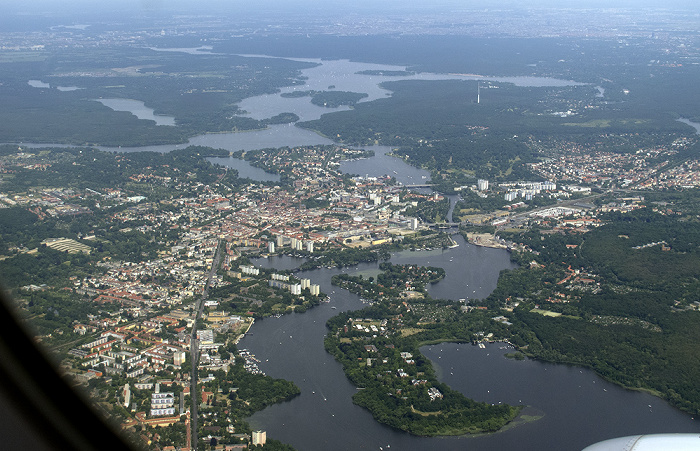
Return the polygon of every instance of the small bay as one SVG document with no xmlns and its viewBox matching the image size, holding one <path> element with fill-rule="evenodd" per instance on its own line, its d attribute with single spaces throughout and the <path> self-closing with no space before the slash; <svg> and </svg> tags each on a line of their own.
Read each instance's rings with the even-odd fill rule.
<svg viewBox="0 0 700 451">
<path fill-rule="evenodd" d="M 158 115 L 154 114 L 154 110 L 145 106 L 144 102 L 132 99 L 112 98 L 106 99 L 93 99 L 115 111 L 123 111 L 131 113 L 140 119 L 155 121 L 156 125 L 163 126 L 175 126 L 175 118 L 170 116 Z"/>
<path fill-rule="evenodd" d="M 505 450 L 536 449 L 579 450 L 592 443 L 614 437 L 643 433 L 670 432 L 700 432 L 700 425 L 690 416 L 670 406 L 664 401 L 646 393 L 630 391 L 603 380 L 592 371 L 584 368 L 546 363 L 527 359 L 521 361 L 508 359 L 503 355 L 514 350 L 502 343 L 487 344 L 484 349 L 469 344 L 445 343 L 423 347 L 422 352 L 433 362 L 440 380 L 477 401 L 528 406 L 524 413 L 543 416 L 539 419 L 498 433 L 478 436 L 424 438 L 412 436 L 379 424 L 368 411 L 353 404 L 351 397 L 357 390 L 346 378 L 340 365 L 323 348 L 326 320 L 340 312 L 365 307 L 358 296 L 329 284 L 332 275 L 340 273 L 377 273 L 377 263 L 347 268 L 322 268 L 299 273 L 319 284 L 332 300 L 301 314 L 292 314 L 258 321 L 238 346 L 250 350 L 261 360 L 260 368 L 269 375 L 294 381 L 302 389 L 302 394 L 288 402 L 272 406 L 252 416 L 249 421 L 254 428 L 265 429 L 270 436 L 306 451 L 334 449 L 403 449 L 432 451 L 445 450 Z M 455 235 L 459 247 L 441 250 L 393 253 L 391 261 L 396 264 L 432 265 L 446 268 L 446 278 L 428 289 L 433 297 L 453 299 L 485 297 L 494 289 L 501 269 L 514 268 L 507 251 L 474 246 Z M 254 265 L 283 269 L 297 268 L 304 260 L 284 256 L 254 260 Z"/>
<path fill-rule="evenodd" d="M 364 305 L 358 296 L 330 285 L 331 276 L 340 273 L 376 273 L 379 264 L 362 264 L 352 268 L 322 268 L 302 273 L 330 295 L 331 301 L 302 313 L 257 321 L 238 347 L 250 349 L 261 361 L 259 367 L 269 375 L 294 381 L 302 390 L 302 394 L 289 402 L 273 405 L 248 419 L 253 427 L 267 430 L 269 436 L 306 451 L 336 449 L 457 450 L 551 449 L 556 450 L 578 450 L 594 442 L 623 435 L 659 432 L 700 432 L 700 425 L 691 417 L 671 407 L 662 400 L 644 393 L 629 391 L 604 381 L 588 369 L 528 360 L 506 360 L 503 344 L 489 344 L 483 349 L 464 344 L 446 343 L 424 347 L 422 352 L 433 361 L 441 380 L 477 401 L 529 405 L 529 411 L 544 415 L 542 419 L 495 434 L 472 437 L 425 438 L 411 436 L 379 424 L 368 411 L 352 404 L 351 397 L 357 390 L 346 378 L 340 366 L 323 348 L 326 321 L 340 311 L 360 310 Z M 382 82 L 400 80 L 489 80 L 513 83 L 520 86 L 564 86 L 581 84 L 572 81 L 527 77 L 486 77 L 470 74 L 417 74 L 397 76 L 362 75 L 361 71 L 403 71 L 404 67 L 344 61 L 304 60 L 319 64 L 302 72 L 306 85 L 282 88 L 279 93 L 247 98 L 238 105 L 253 118 L 264 119 L 285 112 L 293 112 L 303 120 L 316 119 L 325 113 L 349 108 L 332 109 L 311 105 L 309 97 L 293 99 L 281 98 L 280 93 L 295 90 L 333 90 L 366 93 L 368 101 L 384 98 L 392 93 L 378 85 Z M 456 236 L 459 247 L 443 250 L 394 253 L 391 262 L 444 267 L 448 277 L 428 289 L 432 297 L 456 300 L 464 298 L 485 298 L 495 287 L 500 271 L 514 267 L 506 251 L 473 246 Z M 236 133 L 205 134 L 191 138 L 187 144 L 124 148 L 99 147 L 103 150 L 123 152 L 143 151 L 166 152 L 189 145 L 199 145 L 225 149 L 231 152 L 273 147 L 333 144 L 332 140 L 291 124 L 271 126 L 264 130 Z M 391 148 L 374 146 L 376 157 L 341 162 L 343 172 L 373 176 L 390 175 L 405 185 L 427 183 L 430 174 L 389 155 Z M 176 126 L 174 118 L 156 115 L 140 101 L 127 99 L 100 99 L 103 104 L 164 125 Z M 244 160 L 212 157 L 211 161 L 237 169 L 241 175 L 258 180 L 276 180 L 273 175 L 252 167 Z M 297 268 L 303 260 L 286 257 L 255 260 L 256 265 L 285 269 Z M 30 86 L 49 88 L 49 84 L 33 79 Z M 208 48 L 168 50 L 205 53 Z M 29 144 L 28 147 L 53 147 L 49 144 Z"/>
</svg>

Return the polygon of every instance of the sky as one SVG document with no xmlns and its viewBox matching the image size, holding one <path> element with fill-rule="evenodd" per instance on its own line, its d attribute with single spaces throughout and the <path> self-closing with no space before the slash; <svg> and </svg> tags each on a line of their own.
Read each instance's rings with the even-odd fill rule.
<svg viewBox="0 0 700 451">
<path fill-rule="evenodd" d="M 278 20 L 286 14 L 293 12 L 296 18 L 308 13 L 310 17 L 333 17 L 337 16 L 378 17 L 382 15 L 421 14 L 448 14 L 452 11 L 479 10 L 514 10 L 528 8 L 610 8 L 643 9 L 652 8 L 679 9 L 700 19 L 700 0 L 252 0 L 8 0 L 0 0 L 0 31 L 24 31 L 45 29 L 54 25 L 71 23 L 80 24 L 109 21 L 128 22 L 132 18 L 144 18 L 154 14 L 163 20 L 172 15 L 219 15 L 238 18 L 252 17 L 256 19 L 267 18 Z"/>
<path fill-rule="evenodd" d="M 129 10 L 133 11 L 158 9 L 165 10 L 177 9 L 195 11 L 219 10 L 231 7 L 238 8 L 266 8 L 279 9 L 302 8 L 350 10 L 357 9 L 434 9 L 445 7 L 504 8 L 525 7 L 608 8 L 613 7 L 640 8 L 644 7 L 679 8 L 693 10 L 700 13 L 700 2 L 696 0 L 292 0 L 257 0 L 253 2 L 246 0 L 31 0 L 2 0 L 2 8 L 16 11 L 20 10 L 38 12 L 43 10 L 68 11 Z"/>
</svg>

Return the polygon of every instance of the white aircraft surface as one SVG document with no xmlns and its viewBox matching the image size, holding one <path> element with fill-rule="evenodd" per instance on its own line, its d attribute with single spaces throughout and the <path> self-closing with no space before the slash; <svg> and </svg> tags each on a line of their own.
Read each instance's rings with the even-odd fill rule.
<svg viewBox="0 0 700 451">
<path fill-rule="evenodd" d="M 700 450 L 700 434 L 694 433 L 673 433 L 669 434 L 653 434 L 629 436 L 606 440 L 586 447 L 583 451 L 693 451 Z"/>
</svg>

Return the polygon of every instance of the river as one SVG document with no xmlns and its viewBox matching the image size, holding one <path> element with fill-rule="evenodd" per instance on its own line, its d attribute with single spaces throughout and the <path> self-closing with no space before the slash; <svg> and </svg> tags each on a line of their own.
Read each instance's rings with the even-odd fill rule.
<svg viewBox="0 0 700 451">
<path fill-rule="evenodd" d="M 302 70 L 302 75 L 305 79 L 305 85 L 282 88 L 281 93 L 252 97 L 242 101 L 238 106 L 255 119 L 265 119 L 285 111 L 295 112 L 304 121 L 318 119 L 322 114 L 334 111 L 349 110 L 349 105 L 331 109 L 311 104 L 309 97 L 294 98 L 282 97 L 280 94 L 308 90 L 320 91 L 333 90 L 364 93 L 368 95 L 360 102 L 366 102 L 390 96 L 392 92 L 382 87 L 379 83 L 403 80 L 485 80 L 512 83 L 518 86 L 564 86 L 581 84 L 574 81 L 540 77 L 487 77 L 478 75 L 422 73 L 395 76 L 369 75 L 361 73 L 368 71 L 377 71 L 396 72 L 405 71 L 407 67 L 341 60 L 301 59 L 293 60 L 313 63 L 317 66 Z M 240 56 L 271 58 L 265 55 L 242 55 Z"/>
<path fill-rule="evenodd" d="M 286 112 L 296 113 L 302 121 L 317 119 L 323 114 L 348 109 L 348 107 L 326 108 L 311 104 L 311 97 L 293 98 L 280 97 L 282 93 L 298 90 L 334 90 L 364 93 L 368 95 L 363 101 L 369 101 L 392 95 L 390 91 L 379 86 L 381 82 L 403 80 L 487 80 L 511 83 L 520 86 L 566 86 L 583 84 L 574 81 L 540 77 L 496 77 L 467 74 L 447 74 L 419 73 L 402 76 L 365 75 L 359 72 L 370 70 L 402 71 L 407 68 L 399 66 L 354 62 L 345 60 L 295 59 L 301 61 L 316 63 L 315 67 L 301 70 L 301 76 L 305 81 L 305 85 L 282 88 L 279 93 L 250 97 L 237 104 L 251 118 L 264 119 Z M 309 130 L 299 128 L 292 124 L 273 125 L 263 130 L 234 133 L 216 133 L 200 135 L 191 138 L 187 144 L 134 147 L 113 147 L 97 146 L 101 150 L 119 152 L 151 151 L 164 153 L 190 144 L 224 149 L 234 152 L 240 150 L 254 150 L 259 148 L 327 144 L 334 142 Z M 172 117 L 156 115 L 153 110 L 137 99 L 99 99 L 103 104 L 119 111 L 128 111 L 140 118 L 154 121 L 165 126 L 172 126 L 177 122 Z M 199 48 L 157 49 L 151 50 L 181 52 L 193 54 L 208 52 L 208 46 Z M 30 86 L 49 89 L 50 85 L 39 80 L 28 80 Z M 18 143 L 28 147 L 66 147 L 66 145 Z M 263 55 L 240 55 L 253 58 L 260 57 L 271 58 Z M 65 90 L 79 89 L 79 87 L 70 87 Z"/>
<path fill-rule="evenodd" d="M 174 126 L 176 125 L 174 117 L 162 115 L 156 115 L 153 109 L 145 106 L 144 102 L 132 99 L 112 98 L 105 99 L 95 99 L 95 101 L 99 102 L 111 109 L 115 111 L 120 111 L 129 112 L 136 116 L 138 119 L 151 120 L 160 126 Z"/>
<path fill-rule="evenodd" d="M 692 127 L 696 130 L 696 134 L 700 134 L 700 123 L 696 122 L 694 122 L 686 118 L 680 118 L 676 120 L 683 123 L 684 123 Z"/>
<path fill-rule="evenodd" d="M 518 361 L 505 359 L 500 345 L 494 344 L 482 349 L 463 344 L 444 344 L 425 347 L 423 351 L 434 363 L 442 380 L 471 398 L 481 401 L 528 405 L 534 411 L 544 414 L 543 419 L 499 433 L 478 437 L 422 438 L 395 431 L 374 421 L 368 411 L 352 404 L 351 397 L 357 390 L 347 380 L 340 366 L 323 348 L 326 321 L 339 312 L 361 309 L 363 305 L 358 296 L 329 285 L 332 275 L 345 271 L 377 274 L 378 264 L 362 264 L 350 269 L 317 269 L 304 274 L 331 296 L 331 302 L 311 309 L 306 312 L 258 321 L 238 346 L 252 351 L 261 361 L 260 368 L 269 375 L 294 381 L 301 389 L 301 395 L 288 402 L 271 406 L 249 418 L 251 426 L 266 430 L 269 436 L 306 451 L 336 449 L 457 450 L 551 449 L 577 450 L 599 440 L 632 434 L 660 432 L 700 432 L 700 426 L 692 419 L 659 399 L 643 393 L 628 391 L 604 381 L 589 370 L 528 360 Z M 447 278 L 428 289 L 433 298 L 484 298 L 495 288 L 499 272 L 512 266 L 507 251 L 470 246 L 457 236 L 459 247 L 443 250 L 395 253 L 391 262 L 439 266 L 446 270 Z M 362 70 L 404 70 L 400 67 L 335 61 L 314 60 L 318 65 L 302 72 L 308 78 L 306 86 L 286 89 L 334 89 L 368 93 L 367 101 L 391 94 L 377 83 L 396 79 L 484 79 L 477 76 L 419 74 L 409 77 L 382 77 L 356 74 Z M 148 151 L 165 152 L 192 144 L 237 151 L 273 147 L 328 144 L 333 142 L 313 132 L 288 124 L 272 126 L 265 130 L 240 133 L 207 134 L 192 138 L 188 144 L 131 148 L 100 148 L 111 151 Z M 344 172 L 370 176 L 391 175 L 404 184 L 423 184 L 429 180 L 429 174 L 389 155 L 390 147 L 377 146 L 373 158 L 342 162 L 341 168 Z M 276 94 L 247 99 L 239 105 L 255 118 L 264 118 L 290 110 L 306 121 L 331 110 L 311 105 L 309 98 L 285 99 Z M 259 180 L 277 180 L 275 176 L 250 166 L 244 161 L 226 158 L 210 160 L 236 169 L 244 176 Z M 283 269 L 297 267 L 303 260 L 277 257 L 257 260 L 255 264 Z M 566 85 L 566 80 L 515 78 L 490 78 L 525 85 Z M 44 87 L 41 81 L 31 81 L 38 87 Z M 453 206 L 458 196 L 449 196 Z"/>
<path fill-rule="evenodd" d="M 578 450 L 594 442 L 613 437 L 642 433 L 665 432 L 699 432 L 700 426 L 691 417 L 671 407 L 663 401 L 645 393 L 628 391 L 603 380 L 590 370 L 529 360 L 519 361 L 504 358 L 503 344 L 490 344 L 484 349 L 465 344 L 447 343 L 423 347 L 422 351 L 434 364 L 440 379 L 469 397 L 479 401 L 528 405 L 529 411 L 545 415 L 542 419 L 495 434 L 472 437 L 420 438 L 378 424 L 368 411 L 352 404 L 351 396 L 357 391 L 346 379 L 341 367 L 323 348 L 326 321 L 339 312 L 364 307 L 358 296 L 330 285 L 331 276 L 342 272 L 376 274 L 379 264 L 361 264 L 354 268 L 313 270 L 303 273 L 332 297 L 330 302 L 301 313 L 258 321 L 238 347 L 250 349 L 261 361 L 260 368 L 269 375 L 294 381 L 301 388 L 302 394 L 289 402 L 271 406 L 248 419 L 253 427 L 266 430 L 268 435 L 306 451 L 336 449 L 465 450 L 547 449 Z M 391 262 L 440 266 L 446 269 L 446 278 L 428 289 L 434 298 L 484 298 L 494 289 L 501 269 L 514 268 L 506 251 L 472 246 L 456 235 L 459 247 L 445 250 L 409 252 L 403 251 L 392 255 Z M 287 257 L 255 260 L 255 265 L 292 270 L 304 261 Z"/>
</svg>

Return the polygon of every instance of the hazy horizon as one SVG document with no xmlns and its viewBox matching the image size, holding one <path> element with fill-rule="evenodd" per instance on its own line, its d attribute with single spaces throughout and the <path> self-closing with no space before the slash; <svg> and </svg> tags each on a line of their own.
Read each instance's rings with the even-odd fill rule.
<svg viewBox="0 0 700 451">
<path fill-rule="evenodd" d="M 75 0 L 67 2 L 60 0 L 38 0 L 30 3 L 18 0 L 7 0 L 0 7 L 0 11 L 28 14 L 56 13 L 69 14 L 82 14 L 100 11 L 134 12 L 159 10 L 163 11 L 201 13 L 230 10 L 234 9 L 243 14 L 256 10 L 296 10 L 313 7 L 309 12 L 381 12 L 417 11 L 424 10 L 437 12 L 445 8 L 454 8 L 467 10 L 548 8 L 559 9 L 612 9 L 616 8 L 637 9 L 646 9 L 650 8 L 690 10 L 700 14 L 700 5 L 694 0 L 579 0 L 528 0 L 524 1 L 508 0 L 503 1 L 491 0 L 475 2 L 467 2 L 455 0 L 439 0 L 434 2 L 390 0 L 385 0 L 380 3 L 369 0 L 360 0 L 350 3 L 339 0 L 320 1 L 316 0 L 298 0 L 293 2 L 284 0 L 260 0 L 253 6 L 249 3 L 238 0 L 231 1 L 221 0 L 192 1 L 188 0 L 106 0 L 98 2 L 86 0 Z"/>
<path fill-rule="evenodd" d="M 208 16 L 234 24 L 244 22 L 281 25 L 288 24 L 336 23 L 343 24 L 355 23 L 364 25 L 365 21 L 402 20 L 406 17 L 431 19 L 438 26 L 446 22 L 470 23 L 471 11 L 513 20 L 516 24 L 526 23 L 541 10 L 555 32 L 560 29 L 565 30 L 580 20 L 593 27 L 601 23 L 600 18 L 623 21 L 619 25 L 635 24 L 638 17 L 647 29 L 655 31 L 669 13 L 691 24 L 700 19 L 700 7 L 695 0 L 594 0 L 574 1 L 570 0 L 482 1 L 437 0 L 436 2 L 389 0 L 378 2 L 370 0 L 359 0 L 350 4 L 340 0 L 301 0 L 293 2 L 284 0 L 261 0 L 252 5 L 239 0 L 216 0 L 198 1 L 176 0 L 108 0 L 97 2 L 85 0 L 74 0 L 66 3 L 60 0 L 39 0 L 31 2 L 9 0 L 0 4 L 0 29 L 5 32 L 28 31 L 42 31 L 58 26 L 82 25 L 111 22 L 124 25 L 177 23 L 181 16 Z M 654 9 L 658 9 L 660 21 L 657 25 Z M 379 26 L 371 34 L 383 32 Z M 626 17 L 619 15 L 617 11 L 625 11 Z M 557 16 L 557 10 L 568 11 Z M 631 20 L 629 14 L 636 15 Z"/>
</svg>

